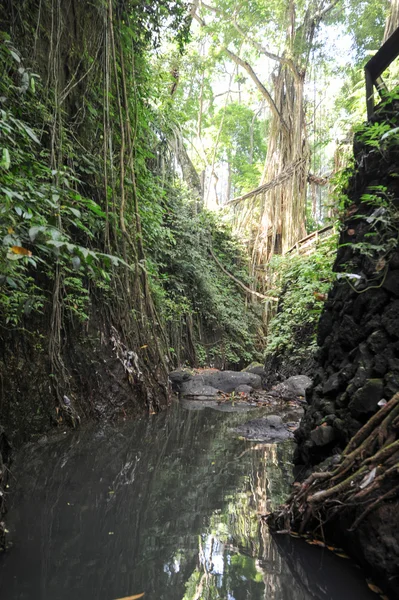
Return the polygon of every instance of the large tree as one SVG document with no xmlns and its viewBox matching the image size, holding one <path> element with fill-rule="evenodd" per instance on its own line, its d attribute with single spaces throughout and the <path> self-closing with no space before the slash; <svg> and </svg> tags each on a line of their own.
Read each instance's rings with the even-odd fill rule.
<svg viewBox="0 0 399 600">
<path fill-rule="evenodd" d="M 383 42 L 385 42 L 399 26 L 399 0 L 391 0 L 391 4 L 386 23 Z"/>
<path fill-rule="evenodd" d="M 305 234 L 305 214 L 308 170 L 310 157 L 305 115 L 304 86 L 317 30 L 321 23 L 340 1 L 338 0 L 303 0 L 299 2 L 275 0 L 268 3 L 253 2 L 243 5 L 223 0 L 211 5 L 200 1 L 198 21 L 216 36 L 228 58 L 252 80 L 270 110 L 270 123 L 265 164 L 259 187 L 254 192 L 233 204 L 247 203 L 258 222 L 250 243 L 252 270 L 254 274 L 261 263 L 267 262 L 274 253 L 284 252 Z M 258 74 L 262 69 L 266 74 Z"/>
</svg>

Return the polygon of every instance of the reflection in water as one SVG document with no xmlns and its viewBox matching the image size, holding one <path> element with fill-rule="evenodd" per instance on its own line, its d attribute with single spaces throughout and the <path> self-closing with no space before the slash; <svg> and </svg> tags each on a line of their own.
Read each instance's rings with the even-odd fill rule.
<svg viewBox="0 0 399 600">
<path fill-rule="evenodd" d="M 307 549 L 295 550 L 275 541 L 258 519 L 258 514 L 268 511 L 285 499 L 291 478 L 292 443 L 276 445 L 255 444 L 238 439 L 230 428 L 248 419 L 248 414 L 220 413 L 212 410 L 188 411 L 177 405 L 171 411 L 148 420 L 97 430 L 84 430 L 49 443 L 44 447 L 26 448 L 13 468 L 18 480 L 8 521 L 15 545 L 0 563 L 0 596 L 2 600 L 108 600 L 145 592 L 144 600 L 309 600 L 316 597 L 337 600 L 374 598 L 356 571 L 350 570 L 345 575 L 352 594 L 347 597 L 336 584 L 337 576 L 319 578 L 326 558 L 318 549 L 315 563 L 307 559 Z M 341 569 L 342 561 L 331 555 L 335 568 Z"/>
</svg>

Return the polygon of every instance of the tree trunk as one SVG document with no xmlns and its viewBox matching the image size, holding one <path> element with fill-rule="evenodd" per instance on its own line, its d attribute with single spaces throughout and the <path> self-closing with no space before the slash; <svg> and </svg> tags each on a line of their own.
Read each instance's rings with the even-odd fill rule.
<svg viewBox="0 0 399 600">
<path fill-rule="evenodd" d="M 399 26 L 399 0 L 391 0 L 391 6 L 389 14 L 386 23 L 383 41 L 383 44 Z"/>
<path fill-rule="evenodd" d="M 175 138 L 173 143 L 175 155 L 178 163 L 182 171 L 183 180 L 186 182 L 190 190 L 191 190 L 198 201 L 202 201 L 203 194 L 203 190 L 200 177 L 195 168 L 186 150 L 183 139 L 180 133 L 176 132 Z"/>
<path fill-rule="evenodd" d="M 295 163 L 296 167 L 288 180 L 281 184 L 272 188 L 260 196 L 260 226 L 252 250 L 252 268 L 254 273 L 259 264 L 268 262 L 275 253 L 283 253 L 306 234 L 305 219 L 307 176 L 309 164 L 309 152 L 306 134 L 303 97 L 304 87 L 304 76 L 295 79 L 290 68 L 283 64 L 274 79 L 274 99 L 279 115 L 273 114 L 271 119 L 268 143 L 268 149 L 261 184 L 272 181 L 287 168 Z M 281 128 L 281 118 L 287 125 L 287 129 Z"/>
<path fill-rule="evenodd" d="M 228 165 L 228 174 L 227 185 L 226 198 L 226 202 L 230 200 L 231 196 L 232 182 L 232 175 L 231 164 L 229 160 Z"/>
</svg>

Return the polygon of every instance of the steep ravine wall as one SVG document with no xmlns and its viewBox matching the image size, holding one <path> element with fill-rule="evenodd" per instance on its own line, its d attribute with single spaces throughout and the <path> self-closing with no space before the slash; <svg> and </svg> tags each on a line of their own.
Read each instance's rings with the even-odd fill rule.
<svg viewBox="0 0 399 600">
<path fill-rule="evenodd" d="M 334 269 L 337 273 L 350 273 L 353 277 L 339 277 L 330 292 L 318 328 L 318 350 L 312 388 L 306 398 L 307 404 L 302 422 L 296 436 L 298 444 L 295 460 L 299 480 L 303 480 L 310 470 L 340 454 L 350 439 L 373 414 L 399 390 L 399 257 L 398 234 L 399 184 L 399 152 L 397 143 L 392 140 L 378 148 L 364 143 L 365 135 L 355 138 L 355 172 L 349 183 L 347 212 L 340 238 L 340 245 Z M 347 548 L 373 575 L 393 597 L 399 597 L 399 573 L 398 569 L 399 549 L 399 500 L 395 498 L 378 505 L 354 532 L 349 528 L 361 507 L 350 507 L 325 526 L 325 533 Z M 376 121 L 388 123 L 395 128 L 398 106 L 391 107 L 376 115 Z"/>
<path fill-rule="evenodd" d="M 339 273 L 349 273 L 361 279 L 343 277 L 337 280 L 330 292 L 318 326 L 318 340 L 319 350 L 316 357 L 316 369 L 313 375 L 313 387 L 307 398 L 308 404 L 297 439 L 299 444 L 295 462 L 306 465 L 317 464 L 333 452 L 340 449 L 379 407 L 380 400 L 389 400 L 399 388 L 399 255 L 397 222 L 391 221 L 399 207 L 399 185 L 398 180 L 399 150 L 389 151 L 383 156 L 361 144 L 355 144 L 356 173 L 351 180 L 348 195 L 353 204 L 349 207 L 350 217 L 345 220 L 334 270 Z M 390 197 L 391 209 L 381 208 L 362 202 L 362 196 L 373 193 L 372 186 L 385 186 Z M 378 252 L 371 257 L 367 248 L 364 255 L 356 250 L 362 245 L 383 246 L 382 236 L 386 240 L 396 238 L 396 247 Z M 323 434 L 318 434 L 316 430 L 323 423 Z M 387 215 L 383 222 L 377 220 L 382 213 Z"/>
</svg>

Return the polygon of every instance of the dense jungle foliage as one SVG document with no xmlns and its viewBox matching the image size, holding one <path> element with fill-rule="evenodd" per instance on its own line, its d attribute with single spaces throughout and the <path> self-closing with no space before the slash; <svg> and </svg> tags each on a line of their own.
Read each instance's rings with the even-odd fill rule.
<svg viewBox="0 0 399 600">
<path fill-rule="evenodd" d="M 153 7 L 99 1 L 94 3 L 72 3 L 70 8 L 54 2 L 24 2 L 23 9 L 16 11 L 4 1 L 0 53 L 1 211 L 0 306 L 2 330 L 36 338 L 50 358 L 50 368 L 56 393 L 60 395 L 68 376 L 63 365 L 62 348 L 67 329 L 80 329 L 99 312 L 120 330 L 131 348 L 141 349 L 140 358 L 148 368 L 159 363 L 165 372 L 177 363 L 239 365 L 259 357 L 259 310 L 247 305 L 245 296 L 215 262 L 208 249 L 212 248 L 227 270 L 248 283 L 243 250 L 228 229 L 203 208 L 177 174 L 173 152 L 173 126 L 177 115 L 172 111 L 168 73 L 155 75 L 154 58 L 162 36 L 170 38 L 178 56 L 187 41 L 189 24 L 184 4 L 159 2 Z M 71 19 L 78 32 L 74 34 L 68 25 Z"/>
<path fill-rule="evenodd" d="M 344 135 L 347 115 L 364 104 L 357 91 L 348 98 L 345 87 L 359 74 L 370 49 L 379 46 L 389 2 L 361 4 L 362 26 L 356 18 L 357 4 L 349 0 L 341 11 L 335 2 L 272 2 L 267 8 L 257 3 L 238 14 L 236 4 L 160 0 L 150 6 L 128 0 L 62 1 L 58 0 L 25 0 L 17 7 L 9 0 L 0 0 L 0 320 L 3 345 L 15 358 L 15 369 L 23 374 L 22 354 L 36 353 L 51 382 L 52 392 L 60 404 L 66 392 L 73 395 L 70 363 L 77 360 L 66 351 L 85 338 L 117 349 L 125 371 L 148 400 L 155 375 L 165 396 L 166 373 L 178 365 L 242 368 L 253 360 L 262 360 L 267 336 L 267 352 L 293 351 L 295 337 L 303 326 L 310 331 L 310 340 L 299 354 L 314 350 L 315 326 L 329 282 L 333 252 L 323 247 L 308 259 L 278 257 L 304 234 L 336 218 L 338 209 L 329 205 L 332 172 L 345 165 L 346 155 L 332 143 L 333 135 Z M 338 65 L 330 45 L 337 30 L 353 42 L 349 64 Z M 270 328 L 270 297 L 287 293 Z M 328 92 L 328 81 L 340 74 L 345 85 Z M 291 100 L 280 90 L 297 89 Z M 296 27 L 286 39 L 287 25 L 292 21 Z M 270 49 L 255 40 L 268 38 Z M 264 275 L 272 269 L 270 281 Z"/>
<path fill-rule="evenodd" d="M 277 312 L 270 324 L 266 348 L 266 356 L 275 355 L 284 355 L 287 361 L 291 360 L 299 365 L 313 355 L 317 349 L 316 336 L 317 324 L 334 277 L 332 269 L 337 247 L 337 236 L 332 231 L 329 238 L 320 241 L 316 250 L 312 253 L 303 255 L 294 253 L 281 257 L 277 256 L 273 258 L 272 267 L 278 274 L 275 291 L 277 295 L 281 298 Z"/>
</svg>

